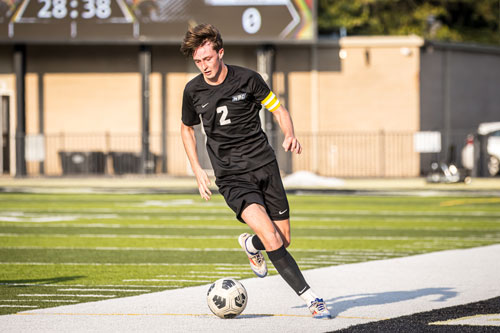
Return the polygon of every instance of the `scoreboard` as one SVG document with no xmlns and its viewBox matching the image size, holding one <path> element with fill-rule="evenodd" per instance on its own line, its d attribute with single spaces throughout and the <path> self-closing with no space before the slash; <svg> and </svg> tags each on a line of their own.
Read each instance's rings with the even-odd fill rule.
<svg viewBox="0 0 500 333">
<path fill-rule="evenodd" d="M 190 24 L 209 23 L 215 25 L 221 32 L 225 41 L 258 43 L 284 41 L 295 42 L 314 42 L 316 38 L 314 0 L 0 0 L 0 43 L 10 42 L 15 43 L 43 42 L 54 43 L 79 42 L 106 43 L 178 43 L 183 37 Z"/>
</svg>

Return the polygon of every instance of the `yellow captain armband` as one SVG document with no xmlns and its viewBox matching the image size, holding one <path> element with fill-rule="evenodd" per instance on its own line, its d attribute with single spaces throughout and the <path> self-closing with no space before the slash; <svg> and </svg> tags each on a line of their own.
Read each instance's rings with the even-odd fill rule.
<svg viewBox="0 0 500 333">
<path fill-rule="evenodd" d="M 266 98 L 261 102 L 262 105 L 271 112 L 273 112 L 279 108 L 280 107 L 280 103 L 278 99 L 275 94 L 271 91 L 270 91 Z"/>
</svg>

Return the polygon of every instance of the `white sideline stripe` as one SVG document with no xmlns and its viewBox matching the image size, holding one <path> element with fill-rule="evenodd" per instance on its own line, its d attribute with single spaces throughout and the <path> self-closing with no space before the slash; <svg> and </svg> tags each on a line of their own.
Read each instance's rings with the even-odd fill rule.
<svg viewBox="0 0 500 333">
<path fill-rule="evenodd" d="M 151 290 L 143 289 L 114 289 L 96 288 L 65 288 L 61 289 L 56 289 L 59 291 L 112 291 L 131 292 L 148 292 Z"/>
<path fill-rule="evenodd" d="M 196 236 L 174 235 L 129 235 L 107 234 L 78 234 L 74 235 L 62 234 L 35 234 L 13 233 L 0 233 L 0 237 L 44 237 L 69 238 L 73 237 L 92 238 L 127 238 L 140 239 L 144 238 L 151 239 L 195 239 L 199 240 L 206 239 L 220 239 L 233 240 L 235 236 Z M 482 241 L 487 240 L 500 242 L 500 238 L 496 237 L 468 237 L 463 238 L 457 237 L 408 237 L 404 236 L 400 237 L 385 237 L 374 236 L 364 237 L 342 236 L 338 237 L 332 236 L 309 236 L 303 237 L 299 236 L 293 238 L 296 240 L 375 240 L 429 240 L 433 241 L 438 240 L 461 241 Z"/>
<path fill-rule="evenodd" d="M 26 228 L 78 228 L 97 228 L 120 229 L 198 229 L 231 230 L 247 230 L 246 227 L 223 225 L 211 225 L 207 226 L 193 225 L 141 225 L 117 224 L 103 224 L 99 223 L 93 224 L 51 224 L 47 225 L 27 224 L 19 224 L 15 227 Z M 307 230 L 343 230 L 347 229 L 352 230 L 365 230 L 367 227 L 345 226 L 332 225 L 326 226 L 315 226 L 309 225 L 307 226 L 294 226 L 294 229 Z M 345 218 L 330 217 L 312 218 L 295 217 L 293 221 L 321 221 L 325 222 L 332 221 L 345 221 Z M 458 227 L 443 228 L 426 226 L 428 227 L 419 227 L 419 230 L 462 231 L 465 229 Z M 373 230 L 394 230 L 394 227 L 369 227 Z M 497 229 L 489 229 L 494 233 Z"/>
<path fill-rule="evenodd" d="M 117 296 L 115 295 L 107 295 L 91 294 L 85 295 L 87 294 L 19 294 L 16 296 L 21 297 L 82 297 L 103 298 L 112 298 Z"/>
<path fill-rule="evenodd" d="M 75 249 L 78 250 L 99 250 L 122 251 L 142 251 L 140 250 L 149 251 L 172 251 L 195 252 L 203 252 L 207 251 L 220 252 L 238 252 L 242 251 L 241 248 L 171 248 L 131 247 L 73 247 L 59 246 L 55 247 L 31 246 L 13 246 L 11 247 L 0 247 L 0 248 L 5 249 L 46 249 L 69 250 Z M 336 250 L 322 249 L 302 249 L 298 248 L 289 251 L 294 252 L 323 252 L 327 253 L 336 252 Z M 394 254 L 406 253 L 408 252 L 395 252 Z"/>
<path fill-rule="evenodd" d="M 34 300 L 26 299 L 24 300 L 0 300 L 3 302 L 29 302 L 33 301 L 40 302 L 47 302 L 64 303 L 75 303 L 79 301 L 73 300 Z"/>
<path fill-rule="evenodd" d="M 125 279 L 121 281 L 128 282 L 138 281 L 145 282 L 197 282 L 195 283 L 202 282 L 211 282 L 211 280 L 197 280 L 177 279 Z"/>
<path fill-rule="evenodd" d="M 93 285 L 73 284 L 69 285 L 61 284 L 48 284 L 28 283 L 0 283 L 0 285 L 24 286 L 35 286 L 56 287 L 60 287 L 64 286 L 71 287 L 135 287 L 140 288 L 138 287 L 149 288 L 158 288 L 173 287 L 171 286 L 166 286 L 144 285 Z"/>
<path fill-rule="evenodd" d="M 434 215 L 445 216 L 455 216 L 459 217 L 466 216 L 485 216 L 500 217 L 500 212 L 492 212 L 484 210 L 468 211 L 428 211 L 384 210 L 380 211 L 366 210 L 325 210 L 317 211 L 298 209 L 292 209 L 293 216 L 298 215 L 362 215 L 367 215 L 412 216 L 430 216 Z M 122 215 L 129 216 L 131 213 L 139 218 L 141 213 L 162 213 L 161 219 L 183 219 L 186 215 L 199 214 L 203 216 L 195 215 L 198 219 L 206 217 L 211 217 L 210 214 L 222 214 L 216 218 L 225 219 L 230 219 L 236 221 L 232 212 L 228 209 L 212 209 L 208 207 L 197 209 L 179 209 L 169 210 L 149 209 L 142 211 L 120 211 L 108 209 L 97 210 L 97 209 L 76 212 L 72 209 L 59 209 L 59 216 L 68 212 L 73 216 L 78 215 L 86 215 L 92 218 L 97 214 L 101 214 L 104 212 L 108 212 L 118 216 Z M 2 214 L 9 213 L 11 217 L 13 213 L 22 214 L 26 212 L 34 211 L 32 214 L 39 214 L 37 209 L 25 209 L 25 212 L 3 212 Z M 168 214 L 180 214 L 175 216 L 168 216 Z M 53 216 L 58 214 L 52 213 Z"/>
<path fill-rule="evenodd" d="M 228 265 L 219 263 L 215 264 L 207 264 L 175 263 L 130 263 L 126 264 L 118 263 L 51 263 L 29 262 L 9 262 L 5 263 L 0 262 L 0 265 L 24 265 L 31 266 L 35 265 L 40 266 L 50 265 L 77 266 L 185 266 L 220 265 Z M 299 263 L 303 269 L 312 268 L 316 266 L 307 265 L 308 263 L 301 264 L 301 260 L 297 263 Z M 231 267 L 235 267 L 248 266 L 235 264 Z M 228 268 L 228 272 L 232 272 L 232 269 Z M 267 269 L 270 271 L 275 271 L 275 269 Z M 143 287 L 151 287 L 149 284 Z M 5 283 L 0 283 L 1 286 Z M 27 285 L 25 284 L 17 284 L 20 285 Z M 62 286 L 60 285 L 52 285 L 55 286 Z M 38 284 L 31 284 L 34 285 L 40 285 Z M 164 287 L 162 286 L 156 286 L 159 287 Z"/>
<path fill-rule="evenodd" d="M 0 305 L 0 308 L 38 308 L 38 306 L 24 305 Z"/>
<path fill-rule="evenodd" d="M 140 250 L 149 251 L 166 251 L 203 252 L 207 251 L 220 252 L 225 252 L 229 251 L 234 252 L 242 251 L 241 248 L 170 248 L 134 247 L 78 247 L 58 246 L 54 247 L 32 246 L 23 246 L 1 247 L 0 248 L 7 249 L 54 249 L 69 250 L 73 249 L 78 250 L 96 250 L 125 251 L 142 251 Z"/>
<path fill-rule="evenodd" d="M 220 278 L 223 276 L 219 275 L 184 275 L 181 277 L 192 278 Z M 159 275 L 158 278 L 173 278 L 178 277 L 178 275 Z M 238 276 L 232 275 L 233 279 L 234 278 L 240 279 L 241 277 L 242 276 Z M 251 272 L 247 272 L 248 274 Z"/>
<path fill-rule="evenodd" d="M 213 274 L 222 275 L 227 274 L 227 272 L 223 272 L 205 271 L 190 271 L 187 273 L 194 274 Z M 244 271 L 234 271 L 231 273 L 240 274 L 244 274 L 248 272 L 249 271 L 242 272 Z M 164 275 L 160 275 L 157 277 L 167 277 Z"/>
<path fill-rule="evenodd" d="M 191 225 L 193 224 L 186 225 L 178 224 L 148 225 L 142 224 L 138 225 L 120 224 L 104 224 L 100 223 L 86 224 L 72 224 L 64 223 L 62 224 L 36 225 L 37 224 L 17 224 L 16 227 L 29 228 L 59 228 L 63 227 L 68 228 L 95 228 L 124 229 L 202 229 L 200 228 L 206 229 L 225 230 L 229 229 L 240 230 L 247 230 L 248 228 L 244 226 L 216 225 Z"/>
<path fill-rule="evenodd" d="M 241 248 L 173 248 L 131 247 L 73 247 L 60 246 L 54 247 L 30 246 L 14 246 L 12 247 L 0 247 L 3 249 L 57 249 L 68 250 L 72 249 L 83 250 L 100 250 L 121 251 L 119 250 L 128 251 L 139 251 L 143 250 L 148 251 L 190 251 L 194 252 L 203 251 L 233 251 L 235 252 L 242 251 Z M 417 253 L 410 251 L 401 251 L 395 252 L 391 251 L 375 250 L 365 249 L 358 251 L 347 251 L 345 250 L 339 251 L 335 249 L 307 249 L 295 248 L 290 250 L 290 252 L 308 252 L 315 253 L 319 252 L 330 253 L 334 252 L 336 255 L 363 256 L 367 254 L 376 255 L 411 255 Z"/>
<path fill-rule="evenodd" d="M 0 262 L 0 265 L 41 265 L 39 266 L 48 265 L 57 265 L 80 266 L 86 266 L 84 265 L 93 266 L 211 266 L 215 265 L 222 266 L 238 267 L 247 266 L 247 265 L 234 264 L 220 263 L 74 263 L 68 262 L 70 263 L 38 262 Z"/>
</svg>

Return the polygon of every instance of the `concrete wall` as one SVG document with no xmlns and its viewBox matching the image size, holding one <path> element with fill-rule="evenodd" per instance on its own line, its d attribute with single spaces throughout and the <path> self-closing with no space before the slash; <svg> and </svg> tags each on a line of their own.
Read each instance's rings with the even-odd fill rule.
<svg viewBox="0 0 500 333">
<path fill-rule="evenodd" d="M 437 157 L 423 156 L 422 163 L 422 171 L 428 169 L 431 159 L 435 158 L 445 161 L 454 160 L 460 164 L 460 152 L 465 143 L 467 133 L 475 133 L 479 124 L 483 122 L 500 121 L 500 49 L 481 46 L 439 43 L 428 43 L 422 48 L 421 57 L 421 91 L 420 95 L 421 105 L 420 122 L 422 130 L 442 131 L 442 153 Z M 455 153 L 450 153 L 450 147 L 455 147 Z"/>
</svg>

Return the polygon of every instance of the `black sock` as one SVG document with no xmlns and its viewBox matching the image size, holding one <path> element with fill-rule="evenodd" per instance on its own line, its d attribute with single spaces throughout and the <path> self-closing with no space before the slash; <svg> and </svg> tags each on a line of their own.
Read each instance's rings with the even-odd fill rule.
<svg viewBox="0 0 500 333">
<path fill-rule="evenodd" d="M 310 288 L 306 282 L 296 262 L 286 249 L 284 246 L 283 246 L 278 249 L 273 251 L 267 251 L 268 256 L 271 261 L 278 272 L 283 278 L 292 288 L 299 296 Z"/>
<path fill-rule="evenodd" d="M 256 235 L 255 234 L 252 238 L 252 243 L 255 249 L 258 250 L 265 250 L 265 248 L 259 237 Z"/>
</svg>

